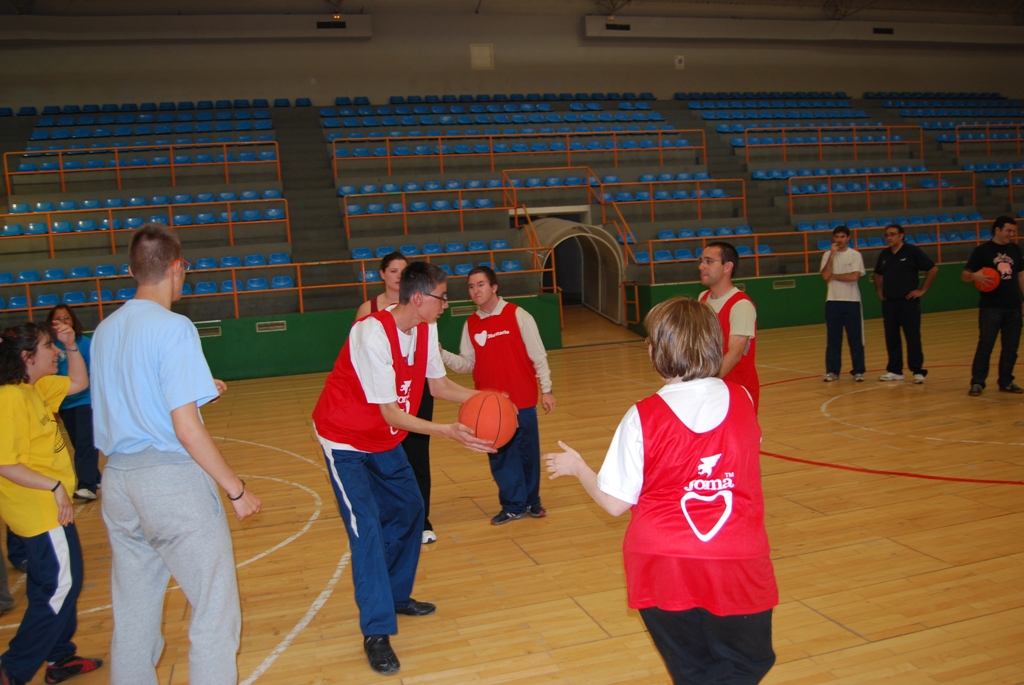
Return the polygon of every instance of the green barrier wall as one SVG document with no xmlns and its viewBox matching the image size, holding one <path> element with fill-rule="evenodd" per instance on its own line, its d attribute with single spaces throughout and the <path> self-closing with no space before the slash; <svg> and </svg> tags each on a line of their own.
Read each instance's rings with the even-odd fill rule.
<svg viewBox="0 0 1024 685">
<path fill-rule="evenodd" d="M 745 291 L 756 304 L 759 329 L 824 323 L 824 306 L 827 290 L 826 282 L 817 274 L 738 279 L 736 283 L 744 284 Z M 939 271 L 932 286 L 922 300 L 922 311 L 926 313 L 974 308 L 978 303 L 978 292 L 969 284 L 963 283 L 960 278 L 964 263 L 939 264 Z M 679 283 L 673 284 L 637 286 L 641 318 L 657 304 L 669 298 L 682 295 L 696 298 L 705 288 L 699 283 Z M 871 279 L 870 272 L 859 281 L 865 318 L 881 318 L 881 306 Z M 641 324 L 632 324 L 629 328 L 641 335 L 646 334 Z"/>
<path fill-rule="evenodd" d="M 196 325 L 202 335 L 210 329 L 219 329 L 219 335 L 207 335 L 201 338 L 204 352 L 214 376 L 224 380 L 233 380 L 330 371 L 355 318 L 355 310 L 335 311 L 235 319 Z M 530 312 L 536 320 L 544 343 L 548 350 L 562 347 L 558 295 L 545 294 L 537 296 L 508 299 Z M 465 317 L 474 310 L 471 302 L 453 302 L 438 321 L 439 335 L 443 347 L 457 352 Z M 258 333 L 256 324 L 278 323 L 279 330 Z M 453 316 L 453 311 L 464 311 L 461 316 Z"/>
</svg>

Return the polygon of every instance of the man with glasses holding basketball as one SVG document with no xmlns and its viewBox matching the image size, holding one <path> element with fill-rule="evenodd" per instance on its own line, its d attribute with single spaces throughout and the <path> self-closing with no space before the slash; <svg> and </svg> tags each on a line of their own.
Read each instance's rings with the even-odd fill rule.
<svg viewBox="0 0 1024 685">
<path fill-rule="evenodd" d="M 314 429 L 323 449 L 333 488 L 349 539 L 355 596 L 367 658 L 372 669 L 385 676 L 398 672 L 401 666 L 389 640 L 398 630 L 396 614 L 422 616 L 435 613 L 435 605 L 410 598 L 420 555 L 424 508 L 423 499 L 401 443 L 408 432 L 447 437 L 479 452 L 490 452 L 494 449 L 461 423 L 441 424 L 416 417 L 425 382 L 434 397 L 460 403 L 477 393 L 448 380 L 441 360 L 436 321 L 447 306 L 446 274 L 434 265 L 416 261 L 401 271 L 398 305 L 367 315 L 353 325 L 313 413 Z"/>
<path fill-rule="evenodd" d="M 555 407 L 546 352 L 535 321 L 528 312 L 498 296 L 498 284 L 495 272 L 489 266 L 478 266 L 468 273 L 468 291 L 478 310 L 465 322 L 458 356 L 442 349 L 442 356 L 446 365 L 458 373 L 473 373 L 475 387 L 479 390 L 495 390 L 506 393 L 518 410 L 519 427 L 511 441 L 491 456 L 489 462 L 493 478 L 498 486 L 501 509 L 491 520 L 492 525 L 500 525 L 529 516 L 540 518 L 547 515 L 539 496 L 540 474 L 540 452 L 536 405 L 538 380 L 542 394 L 541 404 L 547 414 Z"/>
<path fill-rule="evenodd" d="M 732 279 L 737 273 L 739 258 L 735 247 L 726 242 L 716 241 L 707 244 L 703 250 L 698 267 L 702 284 L 709 288 L 698 297 L 701 302 L 706 302 L 717 314 L 725 342 L 724 355 L 718 377 L 740 384 L 750 393 L 756 413 L 759 407 L 759 380 L 755 366 L 756 348 L 756 308 L 748 296 L 733 285 Z"/>
</svg>

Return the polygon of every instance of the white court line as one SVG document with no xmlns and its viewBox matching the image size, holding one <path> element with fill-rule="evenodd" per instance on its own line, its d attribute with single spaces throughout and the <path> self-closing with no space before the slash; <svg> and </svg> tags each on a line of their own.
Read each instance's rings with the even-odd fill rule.
<svg viewBox="0 0 1024 685">
<path fill-rule="evenodd" d="M 219 440 L 239 443 L 268 449 L 278 451 L 315 466 L 326 473 L 326 467 L 319 462 L 290 451 L 280 448 L 268 445 L 238 439 L 215 436 L 211 436 L 214 440 Z"/>
<path fill-rule="evenodd" d="M 284 653 L 298 634 L 306 627 L 328 600 L 350 559 L 351 553 L 347 551 L 340 560 L 335 572 L 328 584 L 313 603 L 302 618 L 288 634 L 240 685 L 251 685 L 268 670 L 280 655 Z"/>
<path fill-rule="evenodd" d="M 920 436 L 883 430 L 846 421 L 829 414 L 828 407 L 833 401 L 854 394 L 882 389 L 883 387 L 896 388 L 900 386 L 889 386 L 881 386 L 869 387 L 840 394 L 824 402 L 820 407 L 821 413 L 829 419 L 839 424 L 852 428 L 873 432 L 878 434 L 934 442 L 982 445 L 1024 446 L 1023 442 L 1004 442 L 980 440 L 968 440 L 944 438 L 932 436 Z"/>
<path fill-rule="evenodd" d="M 296 487 L 305 491 L 313 497 L 316 508 L 302 529 L 280 543 L 236 565 L 236 569 L 257 561 L 289 544 L 308 531 L 311 526 L 320 516 L 322 504 L 322 500 L 316 492 L 303 485 L 280 479 L 263 476 L 246 475 L 247 478 L 270 480 Z M 77 611 L 80 616 L 110 609 L 112 608 L 112 604 Z M 0 630 L 18 628 L 20 624 L 0 625 Z M 180 588 L 179 584 L 167 588 L 166 593 Z"/>
</svg>

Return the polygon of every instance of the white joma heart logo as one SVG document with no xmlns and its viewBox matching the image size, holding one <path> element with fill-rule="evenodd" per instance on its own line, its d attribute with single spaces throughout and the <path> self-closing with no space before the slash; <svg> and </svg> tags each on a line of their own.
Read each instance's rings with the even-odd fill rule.
<svg viewBox="0 0 1024 685">
<path fill-rule="evenodd" d="M 694 492 L 689 492 L 684 495 L 681 500 L 681 508 L 691 528 L 697 537 L 703 542 L 707 542 L 713 538 L 721 529 L 731 514 L 733 503 L 733 493 L 729 490 L 722 490 L 707 496 L 701 495 Z M 721 496 L 724 500 L 725 504 L 725 508 L 720 518 L 713 528 L 705 534 L 698 530 L 687 510 L 687 501 L 695 499 L 705 502 L 711 502 Z"/>
<path fill-rule="evenodd" d="M 482 331 L 474 335 L 474 339 L 478 346 L 482 347 L 486 344 L 488 336 L 486 331 Z"/>
</svg>

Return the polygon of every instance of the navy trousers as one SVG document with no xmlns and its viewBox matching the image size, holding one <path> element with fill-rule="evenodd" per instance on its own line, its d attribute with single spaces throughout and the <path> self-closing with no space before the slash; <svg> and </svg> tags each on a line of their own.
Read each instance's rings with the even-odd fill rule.
<svg viewBox="0 0 1024 685">
<path fill-rule="evenodd" d="M 92 409 L 90 403 L 59 411 L 61 419 L 64 424 L 73 447 L 75 468 L 79 489 L 85 488 L 95 494 L 99 481 L 99 474 L 98 465 L 99 455 L 94 443 Z"/>
<path fill-rule="evenodd" d="M 845 328 L 850 351 L 852 365 L 851 374 L 863 374 L 865 370 L 865 363 L 861 306 L 860 302 L 844 301 L 827 301 L 825 309 L 825 316 L 827 333 L 826 372 L 840 375 L 842 363 L 842 348 L 843 332 Z"/>
<path fill-rule="evenodd" d="M 514 513 L 522 513 L 535 504 L 539 504 L 540 462 L 539 434 L 536 407 L 518 410 L 518 418 L 519 426 L 513 438 L 507 445 L 490 456 L 489 462 L 492 475 L 499 489 L 499 499 L 502 509 Z"/>
<path fill-rule="evenodd" d="M 399 447 L 379 454 L 325 448 L 325 456 L 333 487 L 349 538 L 355 597 L 360 614 L 360 625 L 363 635 L 390 635 L 398 633 L 395 609 L 408 606 L 420 555 L 423 526 L 423 501 L 415 478 L 403 448 Z"/>
<path fill-rule="evenodd" d="M 1012 384 L 1014 380 L 1013 370 L 1016 363 L 1022 328 L 1022 314 L 1020 306 L 1012 308 L 979 308 L 979 339 L 972 365 L 972 378 L 971 383 L 981 385 L 984 389 L 989 371 L 990 359 L 997 337 L 1001 336 L 1002 344 L 998 367 L 998 387 L 1005 388 Z"/>
<path fill-rule="evenodd" d="M 748 615 L 717 616 L 700 607 L 684 611 L 666 611 L 652 606 L 639 611 L 675 685 L 753 685 L 761 681 L 775 663 L 775 656 L 772 646 L 772 610 Z"/>
<path fill-rule="evenodd" d="M 31 680 L 45 660 L 53 662 L 75 654 L 76 647 L 72 640 L 77 628 L 77 602 L 83 584 L 83 559 L 78 535 L 74 523 L 36 536 L 22 538 L 28 562 L 26 592 L 28 607 L 17 632 L 9 644 L 9 649 L 0 656 L 3 666 L 13 677 L 26 682 Z"/>
</svg>

